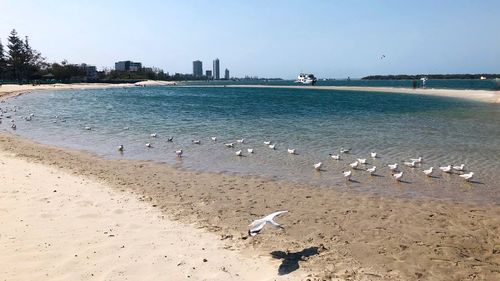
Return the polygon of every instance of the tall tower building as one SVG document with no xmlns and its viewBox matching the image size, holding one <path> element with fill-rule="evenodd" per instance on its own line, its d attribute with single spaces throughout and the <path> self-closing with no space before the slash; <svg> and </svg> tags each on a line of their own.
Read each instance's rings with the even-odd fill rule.
<svg viewBox="0 0 500 281">
<path fill-rule="evenodd" d="M 213 76 L 215 80 L 219 80 L 220 78 L 220 65 L 219 60 L 217 57 L 213 62 Z"/>
<path fill-rule="evenodd" d="M 204 76 L 203 75 L 203 73 L 202 62 L 198 60 L 194 61 L 193 62 L 193 76 L 198 77 Z"/>
<path fill-rule="evenodd" d="M 230 77 L 229 71 L 226 67 L 224 77 L 225 80 L 229 80 L 230 78 Z"/>
</svg>

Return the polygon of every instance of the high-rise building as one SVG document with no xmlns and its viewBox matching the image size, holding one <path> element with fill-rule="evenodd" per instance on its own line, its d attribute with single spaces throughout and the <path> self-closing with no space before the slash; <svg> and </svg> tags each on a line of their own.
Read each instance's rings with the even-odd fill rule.
<svg viewBox="0 0 500 281">
<path fill-rule="evenodd" d="M 215 80 L 219 80 L 220 78 L 220 65 L 219 60 L 217 57 L 213 62 L 213 76 Z"/>
<path fill-rule="evenodd" d="M 208 80 L 209 79 L 213 79 L 212 75 L 212 71 L 210 70 L 206 70 L 206 74 L 205 74 Z"/>
<path fill-rule="evenodd" d="M 115 63 L 115 70 L 120 71 L 127 71 L 134 72 L 138 71 L 142 68 L 142 64 L 140 62 L 124 61 L 120 61 Z"/>
<path fill-rule="evenodd" d="M 193 76 L 196 77 L 201 77 L 203 74 L 202 62 L 198 60 L 194 61 L 193 62 Z"/>
<path fill-rule="evenodd" d="M 226 68 L 225 71 L 224 79 L 227 80 L 231 79 L 230 78 L 229 70 Z"/>
</svg>

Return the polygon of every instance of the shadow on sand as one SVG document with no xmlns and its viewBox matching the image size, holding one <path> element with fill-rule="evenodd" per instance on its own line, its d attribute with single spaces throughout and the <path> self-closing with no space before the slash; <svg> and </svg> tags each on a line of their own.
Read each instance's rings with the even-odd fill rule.
<svg viewBox="0 0 500 281">
<path fill-rule="evenodd" d="M 319 247 L 310 247 L 298 252 L 293 252 L 275 251 L 271 252 L 272 257 L 276 259 L 284 259 L 278 269 L 278 275 L 285 275 L 290 273 L 300 268 L 299 261 L 303 261 L 305 258 L 319 254 Z"/>
</svg>

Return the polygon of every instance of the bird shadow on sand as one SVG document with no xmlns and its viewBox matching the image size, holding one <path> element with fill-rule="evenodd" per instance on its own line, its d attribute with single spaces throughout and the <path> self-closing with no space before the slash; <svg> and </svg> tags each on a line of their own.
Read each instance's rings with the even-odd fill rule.
<svg viewBox="0 0 500 281">
<path fill-rule="evenodd" d="M 293 252 L 275 251 L 271 252 L 272 257 L 276 259 L 281 259 L 283 260 L 278 269 L 278 275 L 285 275 L 290 273 L 299 269 L 299 261 L 304 261 L 304 257 L 305 258 L 319 254 L 319 247 L 310 247 L 298 252 Z"/>
</svg>

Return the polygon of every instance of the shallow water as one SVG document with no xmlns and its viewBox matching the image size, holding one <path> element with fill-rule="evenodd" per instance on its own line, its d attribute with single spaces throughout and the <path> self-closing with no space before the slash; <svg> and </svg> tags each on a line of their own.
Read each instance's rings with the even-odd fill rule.
<svg viewBox="0 0 500 281">
<path fill-rule="evenodd" d="M 148 87 L 117 89 L 49 91 L 19 96 L 0 104 L 2 109 L 19 107 L 16 112 L 4 113 L 0 129 L 12 132 L 7 115 L 11 115 L 17 125 L 16 134 L 44 143 L 90 151 L 106 157 L 149 160 L 167 163 L 190 169 L 219 172 L 233 172 L 249 175 L 256 175 L 345 190 L 346 188 L 387 196 L 444 199 L 500 203 L 500 106 L 449 98 L 387 93 L 312 90 L 191 87 Z M 450 175 L 435 171 L 435 178 L 426 178 L 422 172 L 423 168 L 465 163 L 467 169 L 475 173 L 475 181 L 468 184 L 455 174 Z M 398 162 L 401 167 L 404 160 L 423 155 L 424 163 L 418 168 L 401 168 L 404 173 L 404 183 L 395 183 L 386 164 Z M 369 163 L 364 169 L 376 164 L 379 176 L 370 177 L 365 171 L 354 170 L 353 182 L 346 183 L 341 174 L 357 158 L 366 158 Z M 352 153 L 343 155 L 341 162 L 329 158 L 329 153 L 338 153 L 340 147 L 352 147 Z M 237 144 L 233 150 L 222 145 L 245 137 L 245 144 Z M 322 172 L 315 172 L 312 165 L 321 160 L 325 166 Z M 263 144 L 266 139 L 276 143 L 277 150 L 272 150 Z M 185 157 L 178 159 L 172 151 L 183 148 Z M 298 155 L 289 155 L 286 148 L 297 148 Z M 370 151 L 376 151 L 381 158 L 373 159 L 369 158 Z M 30 113 L 36 114 L 30 122 L 21 119 Z M 122 155 L 116 150 L 120 143 L 126 147 Z M 234 152 L 242 148 L 244 157 L 237 157 Z M 255 148 L 255 154 L 248 155 L 246 148 Z M 193 139 L 201 139 L 201 145 L 192 144 Z M 172 143 L 166 141 L 168 136 L 175 136 Z M 151 142 L 154 148 L 145 148 L 147 142 Z M 217 136 L 218 142 L 211 141 L 210 136 Z M 159 134 L 157 138 L 149 137 L 152 132 Z M 89 131 L 85 130 L 86 125 L 93 128 Z"/>
</svg>

